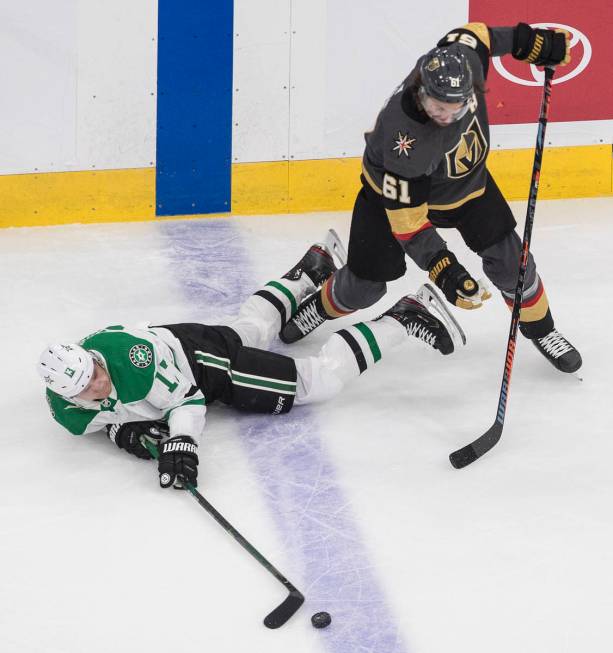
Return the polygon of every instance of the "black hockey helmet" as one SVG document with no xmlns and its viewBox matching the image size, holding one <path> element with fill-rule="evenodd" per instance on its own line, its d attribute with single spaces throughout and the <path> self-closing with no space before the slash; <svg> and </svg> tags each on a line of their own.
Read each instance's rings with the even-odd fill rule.
<svg viewBox="0 0 613 653">
<path fill-rule="evenodd" d="M 419 68 L 422 82 L 423 91 L 427 95 L 439 101 L 449 103 L 468 102 L 474 93 L 473 82 L 473 74 L 468 59 L 458 44 L 453 43 L 446 46 L 432 49 L 422 57 Z"/>
</svg>

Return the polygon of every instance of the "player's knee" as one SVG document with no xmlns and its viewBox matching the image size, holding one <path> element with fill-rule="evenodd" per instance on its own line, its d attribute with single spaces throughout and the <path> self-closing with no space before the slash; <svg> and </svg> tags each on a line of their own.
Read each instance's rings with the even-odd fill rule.
<svg viewBox="0 0 613 653">
<path fill-rule="evenodd" d="M 484 273 L 498 289 L 508 292 L 512 292 L 517 284 L 522 244 L 517 234 L 513 232 L 503 240 L 480 252 L 482 258 Z M 536 277 L 536 267 L 533 257 L 529 253 L 525 279 L 525 286 L 531 285 Z"/>
<path fill-rule="evenodd" d="M 385 295 L 387 289 L 385 281 L 373 281 L 359 278 L 346 266 L 336 273 L 334 281 L 333 291 L 337 300 L 344 306 L 350 309 L 355 310 L 368 307 L 374 304 Z"/>
<path fill-rule="evenodd" d="M 295 401 L 296 405 L 315 403 L 328 400 L 337 395 L 343 388 L 343 381 L 335 374 L 333 370 L 322 361 L 321 357 L 307 357 L 309 358 L 296 359 L 297 379 L 297 385 Z"/>
</svg>

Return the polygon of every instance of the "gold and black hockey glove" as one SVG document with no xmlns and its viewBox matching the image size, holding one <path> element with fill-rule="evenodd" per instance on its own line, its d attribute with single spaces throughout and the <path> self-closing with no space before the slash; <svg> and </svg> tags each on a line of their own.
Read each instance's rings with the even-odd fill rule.
<svg viewBox="0 0 613 653">
<path fill-rule="evenodd" d="M 558 65 L 566 65 L 570 60 L 570 34 L 564 30 L 553 30 L 534 28 L 525 23 L 518 23 L 514 30 L 513 45 L 512 53 L 514 58 L 539 66 Z"/>
<path fill-rule="evenodd" d="M 437 253 L 428 266 L 430 279 L 439 287 L 449 302 L 463 309 L 469 309 L 479 308 L 482 304 L 481 300 L 488 297 L 481 297 L 479 284 L 457 260 L 456 256 L 450 250 L 442 250 Z"/>
</svg>

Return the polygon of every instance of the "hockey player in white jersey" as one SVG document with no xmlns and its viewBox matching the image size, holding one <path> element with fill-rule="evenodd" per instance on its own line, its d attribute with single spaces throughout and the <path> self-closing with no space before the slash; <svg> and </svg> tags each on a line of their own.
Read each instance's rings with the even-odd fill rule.
<svg viewBox="0 0 613 653">
<path fill-rule="evenodd" d="M 143 442 L 146 437 L 159 443 L 158 469 L 161 487 L 181 487 L 181 478 L 196 486 L 199 445 L 208 406 L 217 400 L 246 411 L 278 415 L 288 412 L 293 406 L 331 399 L 350 381 L 411 336 L 446 355 L 452 353 L 456 344 L 465 342 L 464 334 L 432 287 L 424 286 L 416 296 L 405 296 L 378 319 L 352 325 L 333 334 L 316 356 L 296 359 L 265 350 L 294 313 L 302 300 L 322 285 L 335 271 L 334 255 L 344 264 L 344 248 L 332 230 L 325 243 L 312 245 L 300 262 L 281 278 L 268 283 L 245 301 L 236 319 L 228 325 L 213 326 L 190 323 L 133 328 L 111 325 L 84 338 L 80 343 L 57 343 L 44 348 L 37 368 L 47 386 L 47 400 L 54 418 L 72 434 L 79 435 L 106 429 L 109 438 L 120 448 L 142 459 L 152 457 Z"/>
</svg>

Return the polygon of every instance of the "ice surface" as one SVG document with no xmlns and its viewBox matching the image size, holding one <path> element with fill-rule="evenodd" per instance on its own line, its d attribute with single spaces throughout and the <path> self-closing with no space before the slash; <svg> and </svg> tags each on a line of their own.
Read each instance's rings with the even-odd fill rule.
<svg viewBox="0 0 613 653">
<path fill-rule="evenodd" d="M 559 328 L 583 353 L 583 382 L 555 371 L 523 338 L 518 343 L 504 435 L 492 452 L 465 470 L 452 470 L 447 454 L 484 432 L 494 420 L 510 314 L 497 294 L 481 311 L 454 311 L 468 335 L 467 347 L 445 359 L 416 341 L 367 372 L 333 403 L 297 408 L 285 417 L 245 416 L 219 405 L 211 408 L 200 459 L 201 492 L 306 595 L 306 605 L 278 632 L 264 629 L 262 618 L 285 597 L 285 590 L 187 496 L 158 488 L 155 465 L 126 455 L 100 434 L 79 438 L 68 435 L 50 419 L 34 363 L 47 341 L 79 338 L 105 325 L 186 321 L 218 322 L 233 316 L 242 300 L 261 283 L 286 271 L 329 226 L 347 238 L 350 218 L 344 213 L 2 230 L 0 236 L 3 435 L 1 453 L 0 536 L 0 649 L 9 653 L 189 652 L 248 653 L 531 653 L 611 650 L 613 553 L 612 351 L 609 335 L 613 203 L 611 199 L 538 202 L 532 248 Z M 410 262 L 407 277 L 391 284 L 387 296 L 358 319 L 378 314 L 426 279 Z M 329 323 L 303 342 L 277 350 L 301 355 L 316 351 L 330 333 L 351 319 Z M 475 275 L 480 272 L 479 260 L 449 231 L 448 244 Z M 311 627 L 310 615 L 322 609 L 332 613 L 332 626 L 319 632 Z M 519 202 L 512 207 L 521 221 L 526 206 Z"/>
</svg>

